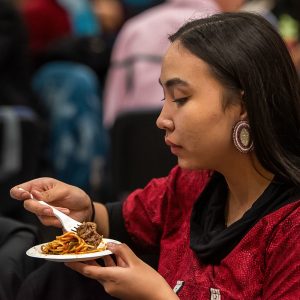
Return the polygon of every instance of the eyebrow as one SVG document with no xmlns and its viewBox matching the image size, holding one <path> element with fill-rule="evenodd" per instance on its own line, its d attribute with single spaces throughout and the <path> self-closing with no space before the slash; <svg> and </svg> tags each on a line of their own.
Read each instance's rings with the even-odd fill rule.
<svg viewBox="0 0 300 300">
<path fill-rule="evenodd" d="M 174 78 L 167 80 L 165 83 L 166 87 L 170 88 L 171 87 L 175 86 L 176 85 L 182 85 L 187 86 L 188 84 L 187 82 L 179 78 Z M 162 85 L 162 83 L 160 79 L 159 80 L 159 84 Z"/>
</svg>

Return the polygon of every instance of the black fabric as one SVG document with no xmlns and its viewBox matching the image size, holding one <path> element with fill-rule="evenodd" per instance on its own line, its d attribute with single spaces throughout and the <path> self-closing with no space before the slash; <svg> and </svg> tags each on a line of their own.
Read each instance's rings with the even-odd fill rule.
<svg viewBox="0 0 300 300">
<path fill-rule="evenodd" d="M 115 121 L 110 133 L 111 147 L 109 162 L 110 176 L 110 182 L 106 183 L 110 186 L 112 198 L 116 199 L 120 199 L 132 191 L 138 188 L 142 188 L 147 185 L 151 179 L 167 176 L 172 168 L 177 164 L 177 158 L 169 150 L 167 146 L 164 142 L 164 132 L 155 125 L 156 120 L 159 115 L 160 110 L 138 109 L 121 113 Z"/>
<path fill-rule="evenodd" d="M 63 263 L 51 262 L 47 262 L 35 271 L 31 273 L 23 283 L 20 289 L 16 300 L 61 300 L 112 300 L 117 299 L 107 294 L 104 290 L 102 286 L 98 281 L 87 278 L 76 272 L 66 267 Z M 102 259 L 97 262 L 101 263 Z"/>
<path fill-rule="evenodd" d="M 21 16 L 10 0 L 1 0 L 0 3 L 0 87 L 0 101 L 1 105 L 24 105 L 29 106 L 39 113 L 43 114 L 44 112 L 37 97 L 34 93 L 31 87 L 31 70 L 29 56 L 29 50 L 27 34 L 24 23 Z"/>
<path fill-rule="evenodd" d="M 261 219 L 268 214 L 277 210 L 285 205 L 293 202 L 300 198 L 300 187 L 293 187 L 276 176 L 263 193 L 241 219 L 234 223 L 228 227 L 225 226 L 225 208 L 228 190 L 226 182 L 223 176 L 218 173 L 214 173 L 210 181 L 194 206 L 191 217 L 190 240 L 190 246 L 196 253 L 198 257 L 202 262 L 212 264 L 217 264 L 230 253 L 233 249 L 253 226 Z"/>
<path fill-rule="evenodd" d="M 47 137 L 45 128 L 44 128 L 40 118 L 35 114 L 33 110 L 25 106 L 10 106 L 11 114 L 13 114 L 15 119 L 15 126 L 19 127 L 19 134 L 13 135 L 10 134 L 12 146 L 18 149 L 19 153 L 17 157 L 19 161 L 17 168 L 11 172 L 5 173 L 3 169 L 4 161 L 7 159 L 5 153 L 8 146 L 5 136 L 8 135 L 7 131 L 11 126 L 3 117 L 1 112 L 0 115 L 0 197 L 1 201 L 0 210 L 0 214 L 7 217 L 27 223 L 28 222 L 35 225 L 40 226 L 40 223 L 34 214 L 24 210 L 23 203 L 22 201 L 15 201 L 11 199 L 9 191 L 13 186 L 32 179 L 39 176 L 41 170 L 44 165 L 44 158 L 42 155 L 44 147 L 44 143 Z M 6 110 L 9 108 L 0 106 L 0 111 Z M 8 150 L 9 159 L 12 160 L 12 153 Z"/>
<path fill-rule="evenodd" d="M 120 241 L 127 244 L 127 245 L 132 246 L 132 241 L 126 229 L 124 219 L 122 213 L 122 207 L 123 201 L 116 201 L 118 202 L 114 202 L 106 203 L 105 205 L 107 209 L 109 217 L 109 227 L 110 231 L 109 235 L 111 239 L 114 239 Z"/>
<path fill-rule="evenodd" d="M 42 53 L 38 59 L 36 68 L 49 62 L 54 61 L 69 61 L 78 62 L 86 65 L 93 69 L 97 75 L 102 85 L 104 85 L 105 80 L 110 60 L 111 51 L 113 43 L 106 39 L 102 36 L 88 36 L 84 37 L 72 36 L 69 36 L 59 39 L 54 42 Z"/>
<path fill-rule="evenodd" d="M 15 235 L 19 232 L 27 232 L 31 233 L 34 237 L 38 238 L 38 231 L 34 226 L 25 224 L 21 222 L 2 216 L 0 216 L 0 247 L 3 247 L 4 244 L 7 244 L 7 241 L 11 239 Z"/>
<path fill-rule="evenodd" d="M 116 201 L 118 202 L 105 203 L 108 212 L 109 218 L 110 238 L 120 241 L 127 244 L 135 253 L 141 259 L 155 269 L 157 269 L 158 265 L 159 257 L 159 253 L 145 253 L 145 249 L 140 249 L 132 240 L 126 229 L 124 220 L 122 210 L 123 201 Z"/>
<path fill-rule="evenodd" d="M 23 281 L 36 267 L 40 266 L 41 263 L 28 257 L 25 253 L 29 248 L 38 243 L 38 236 L 36 228 L 8 218 L 0 217 L 0 264 L 1 268 L 0 273 L 0 300 L 14 300 L 19 289 Z"/>
</svg>

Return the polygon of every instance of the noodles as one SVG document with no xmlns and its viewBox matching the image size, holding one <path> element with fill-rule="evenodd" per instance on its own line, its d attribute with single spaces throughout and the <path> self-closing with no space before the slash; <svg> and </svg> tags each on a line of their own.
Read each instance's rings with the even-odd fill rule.
<svg viewBox="0 0 300 300">
<path fill-rule="evenodd" d="M 61 255 L 64 254 L 83 254 L 104 251 L 106 248 L 105 243 L 101 242 L 98 247 L 91 245 L 87 243 L 80 237 L 74 232 L 67 232 L 62 235 L 58 236 L 57 235 L 55 240 L 48 243 L 44 245 L 42 245 L 41 249 L 42 253 L 47 254 Z"/>
</svg>

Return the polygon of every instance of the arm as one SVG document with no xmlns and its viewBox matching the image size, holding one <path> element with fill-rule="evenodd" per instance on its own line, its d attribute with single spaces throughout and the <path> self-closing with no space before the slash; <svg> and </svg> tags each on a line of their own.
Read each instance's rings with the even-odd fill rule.
<svg viewBox="0 0 300 300">
<path fill-rule="evenodd" d="M 97 225 L 97 230 L 98 228 L 99 233 L 103 234 L 104 237 L 108 237 L 109 235 L 109 218 L 108 213 L 106 208 L 103 204 L 94 202 L 95 212 L 95 220 L 94 220 Z"/>
</svg>

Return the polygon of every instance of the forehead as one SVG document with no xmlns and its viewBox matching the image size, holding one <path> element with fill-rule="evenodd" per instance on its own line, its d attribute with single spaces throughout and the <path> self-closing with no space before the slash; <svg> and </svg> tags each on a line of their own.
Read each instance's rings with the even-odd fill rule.
<svg viewBox="0 0 300 300">
<path fill-rule="evenodd" d="M 161 81 L 166 80 L 173 77 L 189 79 L 202 77 L 207 76 L 212 77 L 208 64 L 192 53 L 181 44 L 180 42 L 176 41 L 170 45 L 163 59 L 161 73 Z"/>
<path fill-rule="evenodd" d="M 215 78 L 210 70 L 209 65 L 204 61 L 192 53 L 181 44 L 181 43 L 177 41 L 171 44 L 164 57 L 162 64 L 160 80 L 162 84 L 174 78 L 178 78 L 182 80 L 186 83 L 193 88 L 197 88 L 206 84 L 211 84 L 213 83 L 218 85 L 220 84 Z"/>
</svg>

